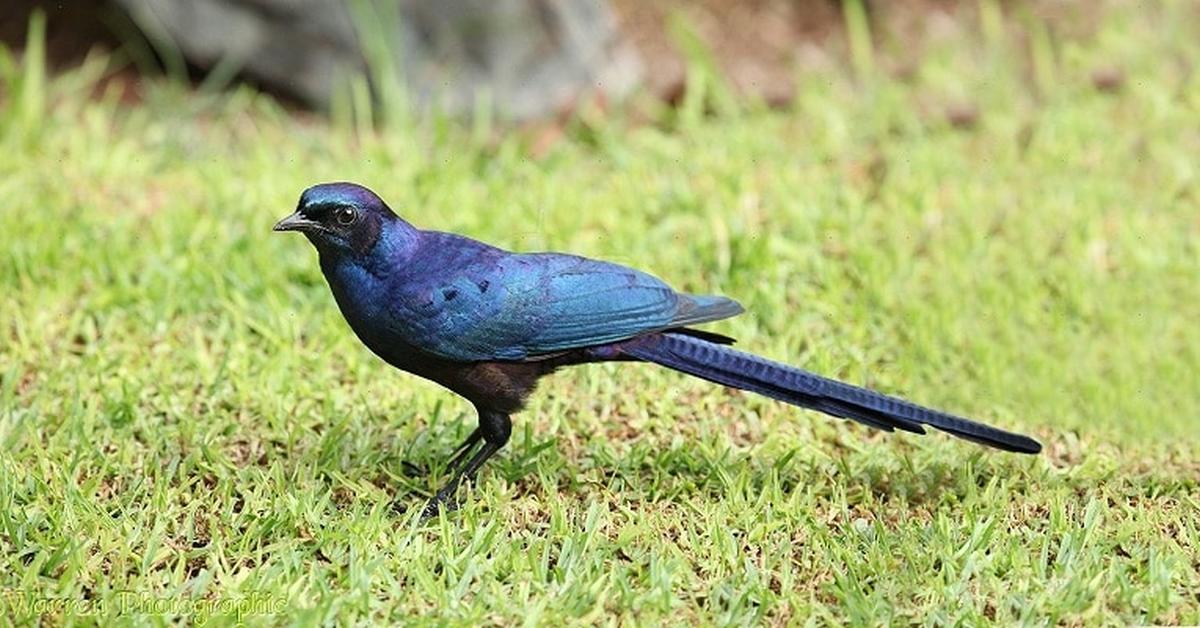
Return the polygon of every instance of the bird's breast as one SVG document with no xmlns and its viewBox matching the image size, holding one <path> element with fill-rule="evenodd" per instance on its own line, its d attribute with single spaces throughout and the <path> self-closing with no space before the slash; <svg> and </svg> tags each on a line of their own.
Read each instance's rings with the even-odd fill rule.
<svg viewBox="0 0 1200 628">
<path fill-rule="evenodd" d="M 359 266 L 349 263 L 332 264 L 326 271 L 326 276 L 335 300 L 344 318 L 361 341 L 382 358 L 401 368 L 412 352 L 412 347 L 389 319 L 389 297 L 387 283 Z"/>
</svg>

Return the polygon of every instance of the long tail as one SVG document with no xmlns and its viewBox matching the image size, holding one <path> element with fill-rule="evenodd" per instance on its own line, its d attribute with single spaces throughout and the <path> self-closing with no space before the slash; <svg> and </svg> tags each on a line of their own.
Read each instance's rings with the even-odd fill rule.
<svg viewBox="0 0 1200 628">
<path fill-rule="evenodd" d="M 924 424 L 974 442 L 1009 451 L 1034 454 L 1040 452 L 1041 444 L 1029 437 L 1005 431 L 821 376 L 721 345 L 687 333 L 665 332 L 640 337 L 619 345 L 619 352 L 633 358 L 654 363 L 717 383 L 757 393 L 797 406 L 818 410 L 834 416 L 852 419 L 872 427 L 891 432 L 896 428 L 924 435 Z"/>
</svg>

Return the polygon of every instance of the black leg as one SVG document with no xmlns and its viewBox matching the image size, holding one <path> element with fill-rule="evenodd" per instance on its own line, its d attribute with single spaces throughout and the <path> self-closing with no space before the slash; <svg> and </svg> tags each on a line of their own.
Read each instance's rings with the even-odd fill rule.
<svg viewBox="0 0 1200 628">
<path fill-rule="evenodd" d="M 453 450 L 451 459 L 446 466 L 446 470 L 452 473 L 458 470 L 460 465 L 467 457 L 474 448 L 477 443 L 482 439 L 483 435 L 481 430 L 478 426 L 464 441 Z"/>
<path fill-rule="evenodd" d="M 508 415 L 483 410 L 479 412 L 480 426 L 460 447 L 450 464 L 453 476 L 435 495 L 427 504 L 422 514 L 422 520 L 435 516 L 444 505 L 451 511 L 454 507 L 452 499 L 463 479 L 473 479 L 480 467 L 506 444 L 511 433 L 511 421 Z M 457 468 L 479 439 L 483 439 L 483 444 L 461 469 Z"/>
<path fill-rule="evenodd" d="M 464 470 L 456 475 L 443 486 L 427 504 L 422 514 L 422 521 L 437 516 L 438 510 L 444 507 L 449 511 L 456 509 L 457 505 L 452 501 L 454 495 L 463 479 L 470 476 L 489 458 L 500 449 L 491 443 L 485 442 L 478 452 L 471 459 Z"/>
<path fill-rule="evenodd" d="M 451 460 L 445 465 L 445 470 L 453 473 L 466 458 L 474 447 L 482 438 L 482 434 L 478 426 L 470 435 L 451 452 Z M 408 461 L 402 461 L 401 463 L 406 474 L 410 477 L 423 477 L 428 475 L 428 469 Z"/>
</svg>

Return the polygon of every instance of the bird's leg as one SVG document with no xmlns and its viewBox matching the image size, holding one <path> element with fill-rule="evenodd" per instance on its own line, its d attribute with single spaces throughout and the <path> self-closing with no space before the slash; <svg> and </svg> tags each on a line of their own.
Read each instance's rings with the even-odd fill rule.
<svg viewBox="0 0 1200 628">
<path fill-rule="evenodd" d="M 453 473 L 483 436 L 477 427 L 472 433 L 451 452 L 451 458 L 444 469 Z M 428 469 L 408 461 L 401 461 L 405 471 L 410 477 L 422 477 L 428 474 Z"/>
<path fill-rule="evenodd" d="M 482 434 L 481 430 L 478 426 L 467 438 L 452 451 L 450 460 L 446 466 L 446 470 L 452 473 L 456 471 L 462 462 L 466 459 L 468 455 L 482 438 Z"/>
<path fill-rule="evenodd" d="M 480 422 L 479 428 L 474 432 L 451 462 L 451 467 L 457 467 L 476 440 L 483 439 L 483 445 L 469 459 L 462 469 L 454 469 L 454 475 L 435 495 L 427 504 L 422 514 L 422 520 L 435 516 L 442 506 L 446 506 L 448 510 L 452 510 L 457 506 L 451 501 L 463 479 L 473 479 L 480 467 L 507 443 L 511 434 L 511 421 L 508 415 L 494 412 L 481 410 L 479 414 Z"/>
</svg>

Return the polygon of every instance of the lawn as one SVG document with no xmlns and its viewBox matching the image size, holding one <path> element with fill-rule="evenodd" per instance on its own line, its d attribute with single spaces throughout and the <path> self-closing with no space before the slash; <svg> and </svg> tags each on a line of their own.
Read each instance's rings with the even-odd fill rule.
<svg viewBox="0 0 1200 628">
<path fill-rule="evenodd" d="M 222 94 L 155 80 L 135 105 L 96 85 L 105 60 L 47 79 L 36 56 L 0 55 L 0 569 L 1 618 L 159 623 L 177 614 L 199 622 L 250 600 L 249 624 L 350 622 L 491 623 L 941 623 L 1200 624 L 1200 133 L 1200 18 L 1193 3 L 1112 3 L 1092 36 L 1058 37 L 1034 18 L 947 24 L 908 73 L 889 71 L 886 46 L 809 67 L 784 111 L 731 102 L 698 55 L 693 70 L 711 79 L 676 111 L 653 113 L 650 122 L 587 110 L 546 150 L 528 134 L 397 117 L 373 132 L 347 103 L 331 120 L 299 114 L 245 87 Z M 711 327 L 758 353 L 1037 437 L 1046 449 L 1034 458 L 991 451 L 944 435 L 886 434 L 642 365 L 580 367 L 547 379 L 461 511 L 421 524 L 415 511 L 438 485 L 437 465 L 475 423 L 472 407 L 439 388 L 393 370 L 362 347 L 339 316 L 307 242 L 270 232 L 308 184 L 342 178 L 370 185 L 412 222 L 523 250 L 564 250 L 639 266 L 688 291 L 733 295 L 747 314 Z M 407 463 L 435 467 L 434 477 L 411 477 Z"/>
</svg>

